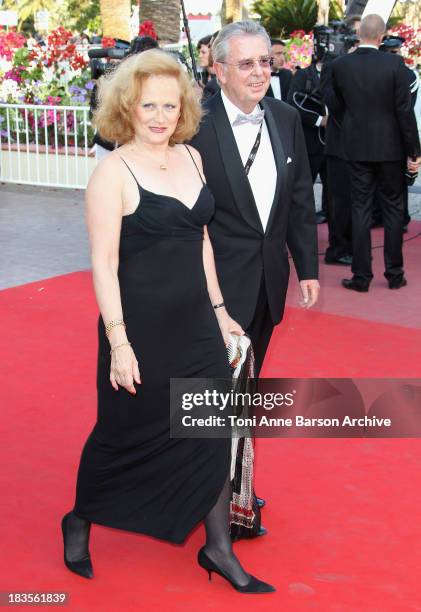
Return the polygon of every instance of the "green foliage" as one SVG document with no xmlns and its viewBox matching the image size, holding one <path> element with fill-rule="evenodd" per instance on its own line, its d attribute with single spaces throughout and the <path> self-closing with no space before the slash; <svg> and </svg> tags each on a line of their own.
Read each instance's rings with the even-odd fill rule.
<svg viewBox="0 0 421 612">
<path fill-rule="evenodd" d="M 81 32 L 97 33 L 101 31 L 100 6 L 99 0 L 65 0 L 60 9 L 60 15 L 66 28 L 75 31 Z"/>
<path fill-rule="evenodd" d="M 336 20 L 343 20 L 344 18 L 344 11 L 342 7 L 342 4 L 338 1 L 340 0 L 332 0 L 330 1 L 329 10 L 329 21 Z"/>
<path fill-rule="evenodd" d="M 316 0 L 257 0 L 253 6 L 253 11 L 261 16 L 261 23 L 268 31 L 271 36 L 288 36 L 295 30 L 301 29 L 307 32 L 311 30 L 316 23 L 318 10 Z"/>
<path fill-rule="evenodd" d="M 398 1 L 395 5 L 390 17 L 387 23 L 387 29 L 390 29 L 399 25 L 405 21 L 405 10 L 403 6 Z"/>
<path fill-rule="evenodd" d="M 253 11 L 261 16 L 261 23 L 268 31 L 270 35 L 274 37 L 280 36 L 288 37 L 294 30 L 303 30 L 309 33 L 317 22 L 318 8 L 316 0 L 256 0 L 253 6 Z M 343 12 L 339 0 L 334 0 L 330 3 L 329 20 L 338 20 L 343 19 Z"/>
</svg>

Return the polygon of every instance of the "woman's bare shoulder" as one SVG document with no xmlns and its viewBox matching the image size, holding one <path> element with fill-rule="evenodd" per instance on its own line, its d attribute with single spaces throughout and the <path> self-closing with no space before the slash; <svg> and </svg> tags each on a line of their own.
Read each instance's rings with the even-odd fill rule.
<svg viewBox="0 0 421 612">
<path fill-rule="evenodd" d="M 177 145 L 184 148 L 185 151 L 186 146 L 193 157 L 194 160 L 200 169 L 202 171 L 203 171 L 203 167 L 202 160 L 201 156 L 198 150 L 191 145 L 189 144 L 185 144 L 181 145 Z"/>
<path fill-rule="evenodd" d="M 118 149 L 116 149 L 98 162 L 89 180 L 88 188 L 101 186 L 105 188 L 121 185 L 123 179 L 124 165 Z"/>
</svg>

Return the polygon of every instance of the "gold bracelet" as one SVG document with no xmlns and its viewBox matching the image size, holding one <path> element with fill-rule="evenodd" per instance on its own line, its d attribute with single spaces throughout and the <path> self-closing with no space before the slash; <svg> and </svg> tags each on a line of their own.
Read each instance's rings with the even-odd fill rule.
<svg viewBox="0 0 421 612">
<path fill-rule="evenodd" d="M 131 343 L 127 341 L 127 342 L 122 343 L 117 345 L 110 350 L 110 355 L 117 349 L 124 346 L 131 346 Z"/>
<path fill-rule="evenodd" d="M 117 319 L 115 320 L 111 320 L 105 327 L 105 331 L 107 338 L 108 338 L 111 331 L 114 327 L 122 325 L 125 329 L 126 326 L 123 320 L 124 319 Z"/>
</svg>

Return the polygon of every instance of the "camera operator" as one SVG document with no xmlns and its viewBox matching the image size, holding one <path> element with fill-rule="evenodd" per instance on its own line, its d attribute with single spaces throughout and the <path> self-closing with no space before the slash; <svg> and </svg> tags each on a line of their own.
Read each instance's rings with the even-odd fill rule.
<svg viewBox="0 0 421 612">
<path fill-rule="evenodd" d="M 271 97 L 285 101 L 287 101 L 290 86 L 293 75 L 291 70 L 284 68 L 285 60 L 285 43 L 279 39 L 271 39 L 271 55 L 273 63 L 272 65 L 271 80 L 266 96 Z"/>
<path fill-rule="evenodd" d="M 153 38 L 149 36 L 139 36 L 134 38 L 131 43 L 118 39 L 115 48 L 94 49 L 88 52 L 91 62 L 90 66 L 91 70 L 92 80 L 96 82 L 91 92 L 89 117 L 92 118 L 98 103 L 97 97 L 98 93 L 97 83 L 104 73 L 110 70 L 125 57 L 139 53 L 159 46 L 157 41 Z M 95 148 L 95 152 L 96 160 L 99 161 L 109 153 L 116 148 L 117 144 L 108 141 L 102 138 L 100 134 L 96 131 L 92 141 Z M 105 58 L 107 62 L 105 65 L 100 58 Z"/>
<path fill-rule="evenodd" d="M 361 44 L 357 50 L 335 60 L 332 64 L 332 82 L 338 105 L 344 114 L 343 129 L 345 151 L 349 160 L 351 180 L 353 260 L 352 265 L 353 278 L 341 281 L 344 287 L 353 291 L 367 292 L 372 279 L 371 244 L 370 230 L 374 190 L 378 188 L 382 196 L 382 202 L 385 232 L 384 251 L 385 273 L 390 289 L 398 289 L 408 284 L 404 276 L 402 250 L 403 210 L 403 181 L 402 166 L 406 157 L 409 172 L 417 171 L 421 163 L 419 138 L 414 111 L 411 107 L 411 100 L 404 62 L 401 57 L 378 51 L 385 32 L 385 25 L 380 16 L 372 14 L 365 17 L 361 22 L 360 35 Z"/>
<path fill-rule="evenodd" d="M 319 174 L 323 185 L 322 210 L 317 213 L 317 222 L 322 223 L 326 221 L 326 204 L 327 196 L 326 173 L 326 164 L 324 148 L 325 144 L 325 129 L 327 122 L 327 110 L 321 98 L 320 85 L 320 74 L 322 67 L 322 58 L 317 53 L 313 58 L 311 65 L 304 69 L 299 70 L 293 75 L 288 95 L 288 103 L 295 107 L 299 112 L 302 122 L 313 183 Z"/>
</svg>

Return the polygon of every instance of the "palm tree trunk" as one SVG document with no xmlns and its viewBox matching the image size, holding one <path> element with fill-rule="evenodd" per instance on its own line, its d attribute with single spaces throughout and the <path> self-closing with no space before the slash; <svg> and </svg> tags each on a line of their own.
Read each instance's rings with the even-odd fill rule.
<svg viewBox="0 0 421 612">
<path fill-rule="evenodd" d="M 146 20 L 152 20 L 154 24 L 160 43 L 174 43 L 179 41 L 180 35 L 180 15 L 181 11 L 180 0 L 141 0 L 140 5 L 140 10 L 139 19 L 140 23 Z"/>
<path fill-rule="evenodd" d="M 130 0 L 100 0 L 100 11 L 103 36 L 122 39 L 127 41 L 131 41 L 130 21 L 131 9 Z"/>
<path fill-rule="evenodd" d="M 318 0 L 318 13 L 317 24 L 322 25 L 328 25 L 329 19 L 329 0 Z"/>
<path fill-rule="evenodd" d="M 224 23 L 231 23 L 235 21 L 241 20 L 243 17 L 243 0 L 225 0 L 225 14 Z"/>
</svg>

